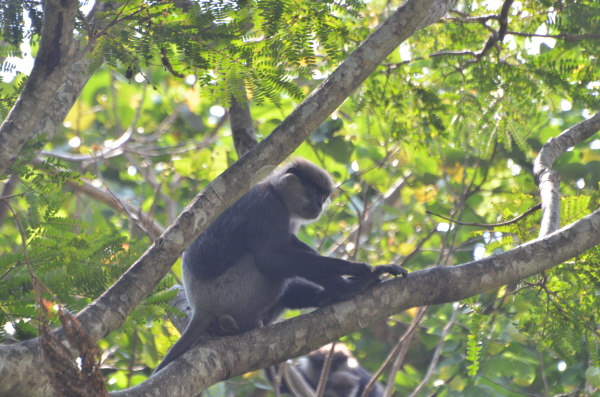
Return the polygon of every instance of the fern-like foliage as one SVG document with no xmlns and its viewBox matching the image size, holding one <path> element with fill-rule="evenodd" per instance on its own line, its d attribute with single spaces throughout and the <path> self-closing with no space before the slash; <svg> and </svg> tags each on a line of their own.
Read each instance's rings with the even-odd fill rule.
<svg viewBox="0 0 600 397">
<path fill-rule="evenodd" d="M 578 258 L 524 281 L 519 288 L 514 286 L 515 305 L 520 308 L 520 313 L 513 318 L 512 323 L 521 333 L 537 345 L 551 351 L 567 363 L 573 363 L 580 359 L 581 352 L 588 352 L 589 360 L 596 366 L 600 365 L 598 350 L 600 339 L 597 332 L 597 320 L 600 315 L 600 277 L 597 271 L 597 265 L 600 260 L 600 248 L 595 247 Z M 518 223 L 496 229 L 503 233 L 503 237 L 487 246 L 488 252 L 509 247 L 519 242 L 533 240 L 538 232 L 536 216 L 531 216 Z M 583 196 L 563 197 L 561 201 L 561 218 L 563 224 L 571 223 L 590 213 L 590 203 L 596 202 L 594 196 Z M 475 370 L 479 359 L 474 324 L 472 324 L 468 342 L 468 357 L 474 364 L 469 367 L 470 374 Z M 487 316 L 477 317 L 477 310 L 473 310 L 473 321 L 479 320 L 479 327 L 486 328 Z M 524 195 L 518 203 L 519 207 L 529 199 Z M 514 216 L 507 211 L 503 218 L 508 219 Z"/>
<path fill-rule="evenodd" d="M 5 93 L 3 88 L 0 86 L 0 119 L 4 120 L 12 108 L 18 97 L 22 91 L 27 80 L 27 78 L 18 78 L 13 86 L 12 91 Z M 14 67 L 10 62 L 7 61 L 0 63 L 0 69 L 6 72 L 10 72 Z M 0 82 L 2 81 L 2 77 L 0 75 Z M 0 45 L 0 49 L 2 49 L 3 45 Z"/>
<path fill-rule="evenodd" d="M 64 216 L 63 209 L 69 200 L 69 194 L 64 194 L 62 186 L 66 180 L 78 180 L 76 174 L 66 170 L 58 160 L 51 159 L 32 168 L 19 167 L 21 181 L 30 189 L 23 193 L 20 203 L 10 203 L 17 218 L 12 218 L 13 223 L 25 240 L 25 250 L 22 241 L 15 245 L 14 252 L 0 247 L 0 331 L 5 332 L 4 324 L 12 323 L 17 338 L 29 338 L 36 335 L 36 328 L 30 326 L 29 321 L 36 319 L 36 308 L 28 266 L 51 294 L 45 297 L 48 301 L 60 303 L 70 311 L 77 312 L 101 294 L 120 277 L 123 273 L 140 255 L 148 242 L 144 240 L 131 243 L 119 233 L 102 231 L 79 219 Z M 173 296 L 173 292 L 166 291 L 173 280 L 165 279 L 145 304 L 139 307 L 129 321 L 140 320 L 150 310 L 154 312 L 163 308 Z"/>
<path fill-rule="evenodd" d="M 356 16 L 363 5 L 359 0 L 317 2 L 309 1 L 259 0 L 251 4 L 244 0 L 232 1 L 182 2 L 184 9 L 177 7 L 178 2 L 149 2 L 136 0 L 127 2 L 118 10 L 108 7 L 96 13 L 93 21 L 105 26 L 117 18 L 122 21 L 117 29 L 111 29 L 98 38 L 95 48 L 102 53 L 107 64 L 131 77 L 131 71 L 162 64 L 176 79 L 194 75 L 204 91 L 226 106 L 241 87 L 247 88 L 250 97 L 260 103 L 266 100 L 279 102 L 281 93 L 296 99 L 303 98 L 301 89 L 291 80 L 300 77 L 309 77 L 316 66 L 317 57 L 338 57 L 338 50 L 351 35 L 344 16 Z M 36 38 L 41 26 L 42 14 L 41 2 L 22 2 L 10 0 L 0 5 L 0 38 L 5 43 L 3 52 L 18 51 L 20 45 L 27 37 Z M 81 37 L 89 36 L 88 27 L 78 21 L 77 28 Z M 23 19 L 26 14 L 32 20 L 31 29 L 25 32 Z M 4 108 L 9 109 L 13 103 L 7 103 Z"/>
<path fill-rule="evenodd" d="M 597 296 L 600 289 L 600 279 L 597 273 L 597 264 L 600 259 L 600 250 L 596 247 L 574 261 L 560 266 L 547 273 L 546 279 L 528 293 L 520 294 L 518 299 L 529 304 L 529 315 L 518 324 L 520 331 L 527 335 L 535 341 L 555 351 L 567 364 L 575 361 L 577 352 L 588 351 L 594 365 L 598 366 L 598 345 L 600 341 L 596 328 L 597 319 L 600 314 L 600 300 Z"/>
<path fill-rule="evenodd" d="M 241 86 L 246 88 L 250 97 L 259 104 L 266 100 L 279 104 L 281 94 L 300 100 L 304 95 L 293 79 L 300 77 L 309 77 L 316 66 L 317 56 L 337 56 L 336 51 L 350 35 L 349 30 L 342 19 L 343 15 L 356 14 L 362 7 L 361 1 L 331 2 L 259 0 L 252 9 L 247 6 L 245 1 L 223 1 L 192 3 L 182 10 L 169 3 L 152 3 L 130 2 L 123 8 L 122 13 L 129 16 L 131 23 L 120 28 L 118 34 L 108 34 L 98 40 L 98 49 L 104 52 L 106 63 L 117 69 L 140 68 L 161 63 L 176 79 L 195 74 L 199 83 L 212 98 L 225 105 L 229 103 L 232 95 L 239 96 Z M 108 19 L 111 14 L 105 13 L 98 17 Z"/>
<path fill-rule="evenodd" d="M 471 309 L 469 325 L 469 333 L 467 337 L 467 353 L 466 360 L 473 362 L 467 367 L 469 376 L 474 376 L 479 372 L 482 347 L 482 332 L 481 328 L 485 316 L 484 316 L 480 305 L 476 305 L 477 297 L 473 297 L 463 301 Z"/>
<path fill-rule="evenodd" d="M 34 1 L 29 1 L 25 2 L 13 0 L 8 0 L 0 3 L 0 33 L 2 41 L 18 48 L 19 44 L 23 41 L 25 36 L 29 36 L 40 32 L 42 23 L 42 2 Z M 25 31 L 24 15 L 26 14 L 30 18 L 31 24 L 29 30 Z"/>
</svg>

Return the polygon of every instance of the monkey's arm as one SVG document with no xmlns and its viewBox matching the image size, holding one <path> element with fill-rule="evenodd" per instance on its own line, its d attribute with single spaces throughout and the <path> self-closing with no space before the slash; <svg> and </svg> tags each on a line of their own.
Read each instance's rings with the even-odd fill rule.
<svg viewBox="0 0 600 397">
<path fill-rule="evenodd" d="M 257 267 L 266 277 L 281 278 L 292 278 L 298 276 L 316 282 L 327 277 L 346 275 L 360 276 L 372 273 L 371 266 L 364 263 L 354 262 L 322 256 L 312 249 L 308 250 L 298 245 L 296 237 L 290 233 L 286 236 L 272 236 L 258 244 L 252 244 L 252 253 L 255 258 Z"/>
<path fill-rule="evenodd" d="M 346 278 L 339 276 L 334 276 L 319 281 L 320 287 L 311 282 L 306 281 L 302 279 L 296 279 L 288 285 L 278 303 L 278 305 L 285 309 L 299 309 L 326 306 L 335 302 L 348 299 L 356 295 L 371 286 L 380 282 L 378 276 L 374 274 L 370 274 L 366 276 Z"/>
<path fill-rule="evenodd" d="M 377 274 L 379 276 L 385 273 L 388 273 L 394 276 L 402 275 L 403 277 L 407 277 L 408 273 L 405 269 L 399 266 L 395 265 L 381 265 L 372 267 L 372 272 Z M 321 256 L 318 252 L 311 247 L 295 236 L 293 236 L 292 245 L 296 248 L 308 251 L 314 254 Z"/>
<path fill-rule="evenodd" d="M 352 297 L 374 284 L 380 282 L 379 277 L 382 273 L 402 274 L 398 267 L 386 266 L 380 268 L 374 268 L 366 264 L 322 256 L 300 240 L 295 235 L 291 234 L 287 236 L 277 236 L 273 238 L 261 240 L 267 242 L 268 251 L 263 249 L 261 245 L 254 245 L 254 253 L 257 269 L 268 278 L 285 279 L 300 277 L 322 286 L 323 290 L 313 289 L 299 285 L 291 285 L 280 302 L 284 308 L 318 307 L 327 305 L 340 300 L 344 300 Z M 350 275 L 354 276 L 347 279 L 343 275 Z"/>
</svg>

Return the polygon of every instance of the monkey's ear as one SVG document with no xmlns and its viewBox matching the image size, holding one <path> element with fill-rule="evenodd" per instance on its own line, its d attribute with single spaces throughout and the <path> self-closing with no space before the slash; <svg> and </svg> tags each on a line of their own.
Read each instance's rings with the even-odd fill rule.
<svg viewBox="0 0 600 397">
<path fill-rule="evenodd" d="M 302 183 L 298 177 L 295 173 L 287 173 L 281 175 L 278 179 L 274 184 L 277 190 L 284 196 L 285 200 L 289 204 L 296 203 L 299 198 L 304 196 L 302 187 Z"/>
</svg>

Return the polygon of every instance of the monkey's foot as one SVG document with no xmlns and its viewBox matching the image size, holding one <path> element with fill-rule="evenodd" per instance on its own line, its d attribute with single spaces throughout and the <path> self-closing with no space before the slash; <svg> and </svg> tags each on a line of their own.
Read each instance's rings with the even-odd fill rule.
<svg viewBox="0 0 600 397">
<path fill-rule="evenodd" d="M 233 317 L 228 314 L 220 316 L 218 321 L 219 331 L 219 335 L 233 335 L 239 333 L 239 327 L 237 323 Z"/>
</svg>

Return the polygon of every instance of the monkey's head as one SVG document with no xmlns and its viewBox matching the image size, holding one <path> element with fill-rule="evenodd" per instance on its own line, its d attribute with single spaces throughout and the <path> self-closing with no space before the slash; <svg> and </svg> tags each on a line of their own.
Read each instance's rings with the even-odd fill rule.
<svg viewBox="0 0 600 397">
<path fill-rule="evenodd" d="M 353 390 L 354 386 L 353 378 L 344 376 L 333 376 L 337 373 L 343 373 L 352 374 L 352 369 L 358 367 L 358 363 L 349 350 L 343 343 L 337 343 L 335 346 L 332 359 L 330 366 L 330 382 L 339 386 L 338 389 L 347 387 Z M 298 360 L 299 368 L 312 385 L 316 387 L 318 383 L 326 359 L 331 350 L 331 343 L 312 352 Z M 339 393 L 340 396 L 353 396 L 354 394 Z M 327 393 L 326 391 L 325 395 L 335 396 L 335 394 Z"/>
<path fill-rule="evenodd" d="M 359 365 L 348 348 L 342 343 L 337 343 L 334 349 L 333 355 L 330 368 L 330 372 L 333 373 L 340 371 L 345 371 L 351 368 Z M 307 355 L 309 361 L 312 367 L 319 373 L 321 372 L 325 361 L 331 349 L 331 344 L 328 344 L 314 351 Z"/>
<path fill-rule="evenodd" d="M 291 217 L 297 219 L 304 221 L 315 221 L 322 213 L 324 204 L 333 190 L 333 182 L 329 174 L 308 160 L 298 158 L 289 163 L 284 173 L 276 175 L 272 182 L 284 201 Z"/>
</svg>

